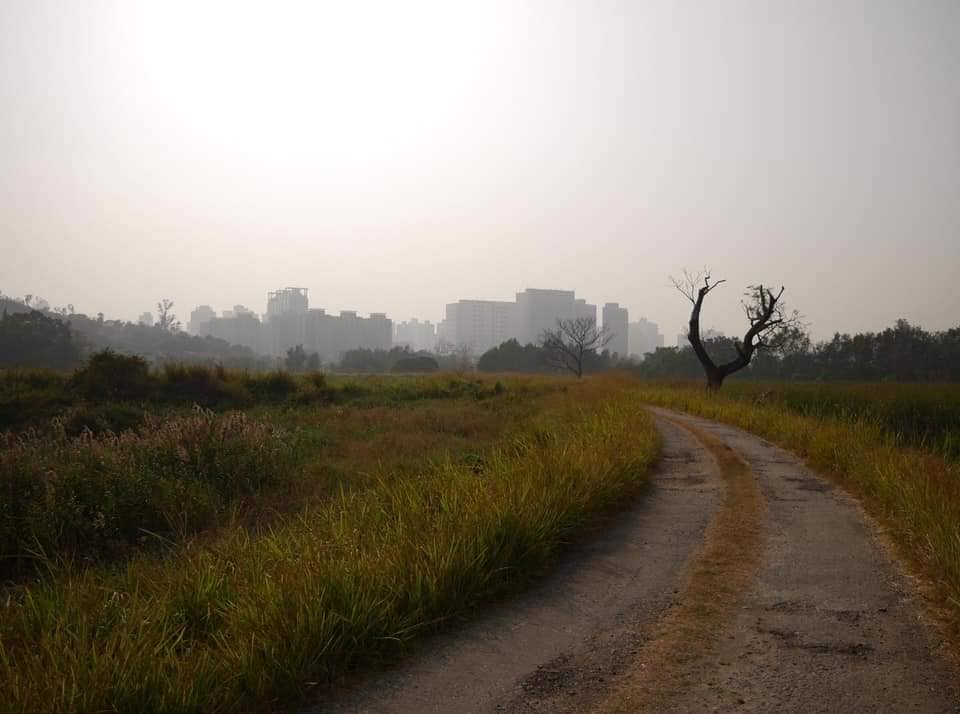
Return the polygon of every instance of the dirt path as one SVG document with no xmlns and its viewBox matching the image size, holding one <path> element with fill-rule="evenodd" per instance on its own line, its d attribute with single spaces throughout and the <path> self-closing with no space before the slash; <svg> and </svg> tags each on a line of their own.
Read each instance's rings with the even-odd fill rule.
<svg viewBox="0 0 960 714">
<path fill-rule="evenodd" d="M 461 630 L 432 639 L 396 669 L 358 684 L 356 690 L 316 704 L 312 712 L 582 712 L 594 709 L 633 711 L 630 694 L 640 684 L 657 689 L 657 711 L 821 711 L 960 712 L 956 675 L 939 655 L 905 578 L 896 571 L 854 503 L 781 450 L 736 429 L 658 410 L 658 424 L 665 441 L 664 455 L 649 489 L 634 509 L 609 526 L 601 536 L 572 552 L 536 590 L 493 609 Z M 753 544 L 757 560 L 724 611 L 724 621 L 704 633 L 701 646 L 679 658 L 667 677 L 646 669 L 648 658 L 663 659 L 663 648 L 690 641 L 663 635 L 683 610 L 702 611 L 689 605 L 704 577 L 717 575 L 703 559 L 724 542 L 718 536 L 730 499 L 718 463 L 704 443 L 679 425 L 690 424 L 732 448 L 758 479 L 764 504 L 762 534 Z"/>
</svg>

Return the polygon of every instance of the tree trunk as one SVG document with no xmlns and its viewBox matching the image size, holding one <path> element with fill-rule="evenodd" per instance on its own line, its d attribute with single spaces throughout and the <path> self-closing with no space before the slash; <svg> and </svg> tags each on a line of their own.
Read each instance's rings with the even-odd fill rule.
<svg viewBox="0 0 960 714">
<path fill-rule="evenodd" d="M 712 370 L 707 372 L 707 387 L 708 391 L 718 391 L 722 386 L 724 377 L 723 373 L 718 370 L 714 371 Z"/>
</svg>

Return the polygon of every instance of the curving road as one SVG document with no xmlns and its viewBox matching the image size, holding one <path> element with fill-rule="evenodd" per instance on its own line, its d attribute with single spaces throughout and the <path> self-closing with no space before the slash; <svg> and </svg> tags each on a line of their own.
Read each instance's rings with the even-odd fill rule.
<svg viewBox="0 0 960 714">
<path fill-rule="evenodd" d="M 736 428 L 657 409 L 657 422 L 664 438 L 664 454 L 646 494 L 598 536 L 569 554 L 535 590 L 494 608 L 458 631 L 430 639 L 400 666 L 357 683 L 354 689 L 315 704 L 310 712 L 542 712 L 633 711 L 638 708 L 629 694 L 639 686 L 657 691 L 655 711 L 700 712 L 960 712 L 959 676 L 943 655 L 907 578 L 892 561 L 853 500 L 809 470 L 792 455 Z M 673 640 L 665 636 L 703 567 L 701 553 L 724 547 L 715 527 L 728 503 L 725 477 L 715 457 L 718 441 L 731 448 L 756 479 L 763 503 L 755 563 L 718 626 L 705 628 L 700 645 L 669 659 L 679 662 L 665 677 L 656 666 Z"/>
</svg>

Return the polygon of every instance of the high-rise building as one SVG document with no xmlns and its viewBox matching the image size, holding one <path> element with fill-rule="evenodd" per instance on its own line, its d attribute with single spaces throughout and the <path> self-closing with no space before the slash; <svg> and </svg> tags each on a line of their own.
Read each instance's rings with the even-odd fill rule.
<svg viewBox="0 0 960 714">
<path fill-rule="evenodd" d="M 479 300 L 462 300 L 446 305 L 446 317 L 443 323 L 441 339 L 457 347 L 466 346 L 478 355 L 508 340 L 513 336 L 512 329 L 515 319 L 515 304 L 511 302 Z"/>
<path fill-rule="evenodd" d="M 254 351 L 262 353 L 266 351 L 265 337 L 262 323 L 256 314 L 242 306 L 235 306 L 233 310 L 224 310 L 221 317 L 213 317 L 201 326 L 201 331 L 205 334 L 222 339 L 230 343 L 248 347 Z"/>
<path fill-rule="evenodd" d="M 558 320 L 564 320 L 576 318 L 588 318 L 597 321 L 597 306 L 575 297 L 575 291 L 567 290 L 533 289 L 529 288 L 516 295 L 516 310 L 513 336 L 522 344 L 537 343 L 545 332 L 556 329 Z"/>
<path fill-rule="evenodd" d="M 643 359 L 645 355 L 656 351 L 656 349 L 664 346 L 664 336 L 659 332 L 658 325 L 642 317 L 639 321 L 629 324 L 629 342 L 628 349 L 630 356 Z"/>
<path fill-rule="evenodd" d="M 629 335 L 629 329 L 628 310 L 617 303 L 606 303 L 603 307 L 602 313 L 603 319 L 603 327 L 611 338 L 605 349 L 611 354 L 616 354 L 623 358 L 628 357 Z"/>
<path fill-rule="evenodd" d="M 191 334 L 203 336 L 209 334 L 209 323 L 216 315 L 215 311 L 208 305 L 201 305 L 194 309 L 190 314 L 190 318 L 188 322 L 187 329 Z"/>
<path fill-rule="evenodd" d="M 345 351 L 356 348 L 391 349 L 394 326 L 384 313 L 373 313 L 368 317 L 359 317 L 355 311 L 342 311 L 339 316 L 329 315 L 322 309 L 309 309 L 306 288 L 287 288 L 268 293 L 266 320 L 261 321 L 256 313 L 242 305 L 235 305 L 218 317 L 210 306 L 197 307 L 191 314 L 189 329 L 193 334 L 214 336 L 234 344 L 246 346 L 257 352 L 282 357 L 289 349 L 301 344 L 307 352 L 318 352 L 324 361 L 337 361 Z"/>
<path fill-rule="evenodd" d="M 406 346 L 415 351 L 423 350 L 432 351 L 436 348 L 438 339 L 435 325 L 429 321 L 422 322 L 415 318 L 411 320 L 396 324 L 394 328 L 393 345 Z"/>
<path fill-rule="evenodd" d="M 268 293 L 267 311 L 266 316 L 268 321 L 278 316 L 291 314 L 302 315 L 306 314 L 308 310 L 307 288 L 288 287 Z"/>
<path fill-rule="evenodd" d="M 151 312 L 143 312 L 138 319 L 138 323 L 145 326 L 152 327 L 154 323 L 154 318 Z"/>
</svg>

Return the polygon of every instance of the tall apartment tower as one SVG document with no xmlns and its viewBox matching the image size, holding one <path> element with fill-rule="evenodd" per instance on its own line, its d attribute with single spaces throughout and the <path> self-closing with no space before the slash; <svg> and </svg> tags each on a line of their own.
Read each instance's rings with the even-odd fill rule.
<svg viewBox="0 0 960 714">
<path fill-rule="evenodd" d="M 537 343 L 545 331 L 556 329 L 557 321 L 585 317 L 596 321 L 597 313 L 596 306 L 576 297 L 574 291 L 570 290 L 535 289 L 529 288 L 516 295 L 516 312 L 513 333 L 521 344 Z"/>
<path fill-rule="evenodd" d="M 512 329 L 515 319 L 515 303 L 500 301 L 476 300 L 461 300 L 456 303 L 446 304 L 446 313 L 441 338 L 450 342 L 457 346 L 467 346 L 478 355 L 508 340 L 513 336 Z"/>
<path fill-rule="evenodd" d="M 659 331 L 658 325 L 648 320 L 643 316 L 636 322 L 629 324 L 629 352 L 631 356 L 643 359 L 646 355 L 654 352 L 659 348 L 664 347 L 664 337 Z M 686 335 L 682 335 L 683 340 L 686 345 Z"/>
<path fill-rule="evenodd" d="M 294 314 L 299 315 L 305 315 L 308 311 L 307 288 L 286 287 L 286 288 L 268 293 L 267 311 L 266 315 L 268 320 L 284 315 Z"/>
<path fill-rule="evenodd" d="M 629 327 L 628 310 L 617 303 L 606 303 L 602 309 L 603 326 L 612 338 L 606 348 L 611 354 L 616 354 L 623 358 L 628 357 L 629 333 Z"/>
</svg>

